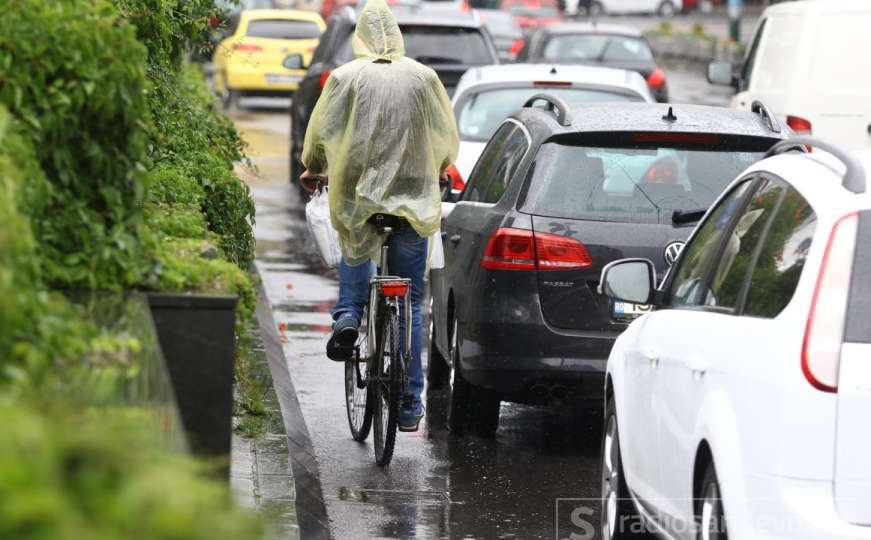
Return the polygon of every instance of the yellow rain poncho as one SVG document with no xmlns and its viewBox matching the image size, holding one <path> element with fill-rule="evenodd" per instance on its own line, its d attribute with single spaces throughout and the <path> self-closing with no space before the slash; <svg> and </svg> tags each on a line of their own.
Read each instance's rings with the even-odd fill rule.
<svg viewBox="0 0 871 540">
<path fill-rule="evenodd" d="M 332 222 L 339 235 L 347 264 L 357 265 L 370 258 L 376 259 L 382 240 L 366 221 L 374 213 L 384 213 L 405 217 L 420 236 L 431 236 L 440 226 L 441 206 L 438 176 L 456 159 L 458 136 L 450 101 L 434 70 L 404 56 L 404 46 L 399 27 L 384 0 L 369 0 L 360 14 L 352 44 L 356 59 L 332 72 L 313 111 L 305 137 L 301 163 L 312 173 L 329 175 L 329 199 Z"/>
</svg>

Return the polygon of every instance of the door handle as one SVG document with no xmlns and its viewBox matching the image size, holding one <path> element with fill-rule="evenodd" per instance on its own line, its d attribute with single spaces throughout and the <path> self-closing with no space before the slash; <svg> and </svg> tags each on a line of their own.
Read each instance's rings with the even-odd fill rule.
<svg viewBox="0 0 871 540">
<path fill-rule="evenodd" d="M 461 239 L 461 235 L 459 234 L 455 234 L 451 236 L 450 236 L 449 240 L 455 245 L 459 243 Z"/>
<path fill-rule="evenodd" d="M 695 373 L 703 374 L 707 371 L 709 363 L 705 358 L 698 356 L 691 356 L 685 360 L 684 365 L 690 370 Z"/>
<path fill-rule="evenodd" d="M 649 362 L 651 367 L 654 368 L 658 367 L 660 360 L 660 355 L 658 349 L 649 348 L 644 352 L 644 356 Z"/>
</svg>

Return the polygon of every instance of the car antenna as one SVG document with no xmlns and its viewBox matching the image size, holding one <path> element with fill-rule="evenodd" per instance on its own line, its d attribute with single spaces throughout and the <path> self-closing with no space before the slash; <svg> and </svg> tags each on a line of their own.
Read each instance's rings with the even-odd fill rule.
<svg viewBox="0 0 871 540">
<path fill-rule="evenodd" d="M 557 71 L 556 66 L 552 66 L 551 71 L 550 69 L 550 74 L 552 75 L 556 75 L 557 73 Z"/>
<path fill-rule="evenodd" d="M 666 115 L 662 116 L 662 120 L 666 121 L 667 122 L 675 122 L 677 121 L 677 117 L 675 116 L 673 111 L 673 107 L 669 106 L 668 111 Z"/>
</svg>

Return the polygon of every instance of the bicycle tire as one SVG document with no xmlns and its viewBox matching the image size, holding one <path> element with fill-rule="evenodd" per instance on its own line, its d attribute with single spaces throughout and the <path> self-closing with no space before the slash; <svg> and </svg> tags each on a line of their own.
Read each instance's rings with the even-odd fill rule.
<svg viewBox="0 0 871 540">
<path fill-rule="evenodd" d="M 374 411 L 374 401 L 371 388 L 367 381 L 368 371 L 368 363 L 364 361 L 359 362 L 359 367 L 355 360 L 345 362 L 345 389 L 346 409 L 349 427 L 353 439 L 358 442 L 366 441 L 371 429 Z M 368 342 L 368 317 L 365 310 L 357 344 L 359 348 L 361 359 L 369 359 Z"/>
<path fill-rule="evenodd" d="M 389 465 L 393 455 L 398 424 L 400 398 L 401 362 L 399 358 L 399 327 L 398 314 L 386 307 L 384 317 L 380 326 L 379 338 L 381 342 L 376 360 L 380 379 L 373 385 L 375 406 L 374 411 L 374 442 L 376 463 L 383 467 Z"/>
</svg>

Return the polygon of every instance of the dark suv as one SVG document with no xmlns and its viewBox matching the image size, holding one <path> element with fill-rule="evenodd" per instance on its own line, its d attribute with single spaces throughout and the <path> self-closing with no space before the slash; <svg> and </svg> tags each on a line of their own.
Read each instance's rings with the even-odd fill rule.
<svg viewBox="0 0 871 540">
<path fill-rule="evenodd" d="M 501 125 L 481 155 L 457 204 L 446 204 L 443 230 L 446 268 L 431 272 L 433 332 L 428 375 L 431 389 L 448 384 L 448 423 L 453 432 L 474 431 L 491 435 L 497 427 L 501 400 L 545 404 L 570 400 L 601 405 L 606 361 L 615 338 L 646 307 L 613 302 L 596 291 L 603 266 L 620 258 L 641 257 L 654 261 L 658 274 L 663 275 L 673 263 L 693 225 L 729 182 L 790 132 L 757 103 L 755 113 L 703 106 L 617 103 L 568 106 L 557 98 L 539 94 Z"/>
<path fill-rule="evenodd" d="M 499 63 L 498 54 L 491 37 L 479 19 L 473 14 L 445 9 L 398 6 L 394 9 L 403 37 L 407 56 L 424 64 L 435 70 L 450 95 L 462 75 L 471 67 Z M 290 179 L 293 184 L 302 172 L 300 160 L 305 133 L 310 116 L 331 71 L 353 59 L 351 43 L 357 20 L 355 9 L 346 6 L 330 18 L 327 28 L 313 54 L 312 63 L 294 96 L 290 109 L 291 122 Z"/>
</svg>

